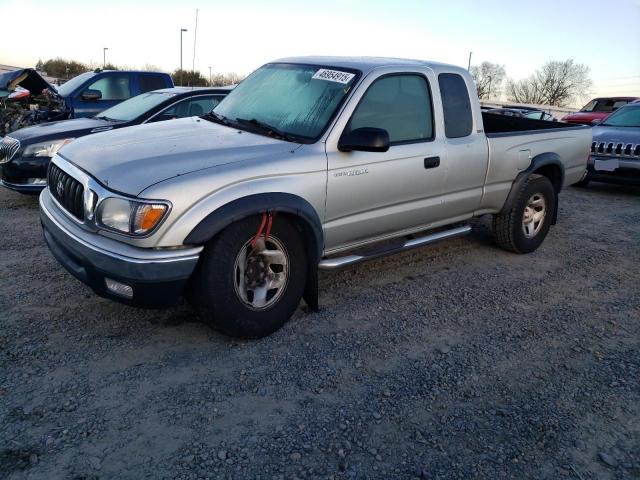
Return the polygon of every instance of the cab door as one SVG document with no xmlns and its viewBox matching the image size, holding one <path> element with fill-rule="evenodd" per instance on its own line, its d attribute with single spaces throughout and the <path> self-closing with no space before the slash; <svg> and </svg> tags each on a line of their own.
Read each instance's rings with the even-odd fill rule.
<svg viewBox="0 0 640 480">
<path fill-rule="evenodd" d="M 130 76 L 129 73 L 121 72 L 108 72 L 101 75 L 89 82 L 78 92 L 74 101 L 74 115 L 76 118 L 93 116 L 106 109 L 116 105 L 132 96 Z M 96 92 L 99 92 L 98 99 L 94 96 Z"/>
<path fill-rule="evenodd" d="M 325 229 L 325 242 L 327 251 L 355 246 L 375 238 L 381 238 L 436 221 L 442 214 L 441 204 L 446 161 L 441 140 L 436 135 L 431 92 L 431 83 L 435 78 L 429 69 L 406 72 L 372 75 L 364 80 L 346 107 L 327 140 L 326 146 L 328 169 Z M 386 130 L 389 135 L 390 147 L 387 152 L 339 151 L 338 145 L 341 134 L 363 127 L 372 127 Z"/>
</svg>

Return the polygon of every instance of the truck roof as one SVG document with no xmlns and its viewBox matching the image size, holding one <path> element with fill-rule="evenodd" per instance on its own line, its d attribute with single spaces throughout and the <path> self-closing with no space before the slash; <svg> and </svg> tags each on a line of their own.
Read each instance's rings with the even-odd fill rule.
<svg viewBox="0 0 640 480">
<path fill-rule="evenodd" d="M 334 67 L 360 70 L 365 74 L 375 69 L 383 67 L 427 67 L 436 71 L 444 69 L 451 71 L 467 72 L 467 70 L 457 66 L 441 63 L 421 60 L 386 57 L 365 57 L 329 56 L 303 56 L 299 57 L 289 57 L 276 60 L 271 63 L 293 63 L 315 65 L 325 65 Z"/>
</svg>

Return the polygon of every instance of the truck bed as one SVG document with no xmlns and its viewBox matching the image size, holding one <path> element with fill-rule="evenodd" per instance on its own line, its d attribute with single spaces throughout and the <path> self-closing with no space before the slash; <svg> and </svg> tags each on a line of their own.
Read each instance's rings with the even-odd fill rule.
<svg viewBox="0 0 640 480">
<path fill-rule="evenodd" d="M 557 155 L 564 166 L 564 186 L 578 182 L 584 174 L 586 160 L 589 156 L 591 141 L 591 127 L 554 122 L 483 113 L 484 129 L 487 137 L 489 156 L 489 162 L 484 193 L 479 213 L 493 213 L 501 209 L 513 182 L 519 172 L 528 168 L 533 158 L 542 155 Z"/>
<path fill-rule="evenodd" d="M 543 131 L 582 128 L 585 126 L 551 121 L 530 119 L 528 118 L 514 117 L 492 113 L 482 112 L 483 121 L 485 133 L 488 137 L 519 135 L 525 133 L 532 133 L 538 131 Z"/>
</svg>

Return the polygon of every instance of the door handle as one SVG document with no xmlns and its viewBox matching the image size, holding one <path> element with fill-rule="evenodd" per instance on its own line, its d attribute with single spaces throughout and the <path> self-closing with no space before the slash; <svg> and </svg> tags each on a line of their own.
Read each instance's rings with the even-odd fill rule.
<svg viewBox="0 0 640 480">
<path fill-rule="evenodd" d="M 435 168 L 439 166 L 440 164 L 440 159 L 439 155 L 434 157 L 429 157 L 424 159 L 424 168 L 427 169 Z"/>
</svg>

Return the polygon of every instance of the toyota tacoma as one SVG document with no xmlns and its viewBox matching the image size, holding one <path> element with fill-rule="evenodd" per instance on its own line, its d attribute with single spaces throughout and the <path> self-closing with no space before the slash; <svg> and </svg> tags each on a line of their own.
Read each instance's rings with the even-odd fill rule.
<svg viewBox="0 0 640 480">
<path fill-rule="evenodd" d="M 592 139 L 590 127 L 482 113 L 472 77 L 463 68 L 431 62 L 378 58 L 307 57 L 282 59 L 260 67 L 238 86 L 208 115 L 121 129 L 82 138 L 62 147 L 49 164 L 48 186 L 40 195 L 41 219 L 47 244 L 61 264 L 100 295 L 134 305 L 156 307 L 172 304 L 184 294 L 204 321 L 228 335 L 250 338 L 264 337 L 284 325 L 304 299 L 311 311 L 318 310 L 318 269 L 334 269 L 470 233 L 469 218 L 492 214 L 496 244 L 511 252 L 528 253 L 538 249 L 558 215 L 558 194 L 563 186 L 583 179 Z"/>
</svg>

